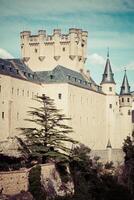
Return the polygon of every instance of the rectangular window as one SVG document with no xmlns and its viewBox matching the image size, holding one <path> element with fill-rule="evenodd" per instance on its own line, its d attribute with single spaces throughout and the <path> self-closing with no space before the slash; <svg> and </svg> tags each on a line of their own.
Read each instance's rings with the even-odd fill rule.
<svg viewBox="0 0 134 200">
<path fill-rule="evenodd" d="M 0 94 L 1 92 L 1 84 L 0 86 Z"/>
<path fill-rule="evenodd" d="M 22 96 L 24 96 L 24 90 L 22 90 Z"/>
<path fill-rule="evenodd" d="M 4 117 L 4 112 L 2 112 L 2 119 L 4 119 L 5 115 Z"/>
<path fill-rule="evenodd" d="M 112 91 L 112 87 L 109 87 L 109 91 Z"/>
<path fill-rule="evenodd" d="M 19 95 L 19 89 L 17 89 L 17 95 Z"/>
<path fill-rule="evenodd" d="M 131 115 L 131 111 L 129 109 L 128 111 L 128 115 Z"/>
<path fill-rule="evenodd" d="M 60 99 L 62 98 L 62 94 L 60 92 L 58 95 L 59 100 Z"/>
<path fill-rule="evenodd" d="M 19 113 L 17 111 L 17 120 L 19 120 Z"/>
<path fill-rule="evenodd" d="M 14 92 L 14 88 L 12 86 L 12 95 Z"/>
<path fill-rule="evenodd" d="M 122 98 L 122 102 L 124 102 L 124 98 Z"/>
<path fill-rule="evenodd" d="M 127 98 L 127 102 L 130 102 L 130 100 L 131 99 Z"/>
<path fill-rule="evenodd" d="M 27 97 L 29 97 L 29 91 L 27 91 Z"/>
<path fill-rule="evenodd" d="M 109 104 L 109 108 L 112 108 L 112 104 Z"/>
</svg>

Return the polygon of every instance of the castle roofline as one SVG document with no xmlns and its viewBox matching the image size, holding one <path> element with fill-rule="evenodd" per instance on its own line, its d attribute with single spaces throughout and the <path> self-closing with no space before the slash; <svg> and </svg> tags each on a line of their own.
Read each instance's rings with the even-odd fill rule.
<svg viewBox="0 0 134 200">
<path fill-rule="evenodd" d="M 120 93 L 120 95 L 131 95 L 130 90 L 130 88 L 127 76 L 126 71 L 125 69 L 124 76 L 121 88 Z"/>
</svg>

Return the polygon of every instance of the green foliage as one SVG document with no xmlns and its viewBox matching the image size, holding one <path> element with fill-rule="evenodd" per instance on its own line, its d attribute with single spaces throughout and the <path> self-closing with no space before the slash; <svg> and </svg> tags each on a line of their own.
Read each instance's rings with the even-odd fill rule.
<svg viewBox="0 0 134 200">
<path fill-rule="evenodd" d="M 76 143 L 73 139 L 68 136 L 68 134 L 73 132 L 72 128 L 67 125 L 66 126 L 66 121 L 70 120 L 71 119 L 65 116 L 65 115 L 60 113 L 60 110 L 56 108 L 54 104 L 54 100 L 50 98 L 45 95 L 41 96 L 38 96 L 36 99 L 37 102 L 41 104 L 39 108 L 31 108 L 31 111 L 28 112 L 32 119 L 26 119 L 29 121 L 34 124 L 34 128 L 21 128 L 22 133 L 25 137 L 25 141 L 23 138 L 23 142 L 27 147 L 27 148 L 32 156 L 42 157 L 43 156 L 50 158 L 55 158 L 60 156 L 58 155 L 62 155 L 65 159 L 70 153 L 70 148 L 69 148 L 64 144 L 67 143 L 72 143 L 69 145 Z"/>
<path fill-rule="evenodd" d="M 124 184 L 127 185 L 127 186 L 131 193 L 134 199 L 134 145 L 133 140 L 129 137 L 127 137 L 124 141 L 123 150 L 125 154 L 125 157 L 124 168 L 122 176 L 123 176 Z"/>
<path fill-rule="evenodd" d="M 46 198 L 45 192 L 43 187 L 41 183 L 41 169 L 40 165 L 37 165 L 31 169 L 29 173 L 29 191 L 33 196 L 35 200 L 45 200 Z"/>
</svg>

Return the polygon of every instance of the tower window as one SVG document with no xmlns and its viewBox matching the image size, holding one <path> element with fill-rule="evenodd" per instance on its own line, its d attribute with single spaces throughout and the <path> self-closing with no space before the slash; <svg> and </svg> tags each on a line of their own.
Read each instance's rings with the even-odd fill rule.
<svg viewBox="0 0 134 200">
<path fill-rule="evenodd" d="M 124 98 L 122 98 L 122 102 L 124 102 Z"/>
<path fill-rule="evenodd" d="M 52 75 L 50 75 L 50 79 L 53 79 L 55 77 Z"/>
<path fill-rule="evenodd" d="M 130 102 L 130 100 L 131 99 L 127 98 L 127 102 Z"/>
<path fill-rule="evenodd" d="M 109 91 L 112 91 L 112 87 L 109 87 Z"/>
<path fill-rule="evenodd" d="M 24 96 L 24 90 L 22 90 L 22 96 Z"/>
<path fill-rule="evenodd" d="M 112 108 L 112 104 L 109 104 L 109 108 Z"/>
<path fill-rule="evenodd" d="M 2 112 L 2 119 L 4 119 L 5 115 L 4 117 L 4 112 Z"/>
<path fill-rule="evenodd" d="M 0 94 L 1 92 L 1 88 L 2 88 L 0 84 Z"/>
<path fill-rule="evenodd" d="M 65 47 L 64 46 L 62 50 L 65 51 Z"/>
<path fill-rule="evenodd" d="M 37 53 L 37 51 L 39 50 L 35 49 L 35 53 Z"/>
<path fill-rule="evenodd" d="M 27 91 L 27 97 L 29 97 L 29 91 Z"/>
<path fill-rule="evenodd" d="M 60 92 L 58 95 L 59 100 L 60 99 L 62 98 L 62 94 Z"/>
</svg>

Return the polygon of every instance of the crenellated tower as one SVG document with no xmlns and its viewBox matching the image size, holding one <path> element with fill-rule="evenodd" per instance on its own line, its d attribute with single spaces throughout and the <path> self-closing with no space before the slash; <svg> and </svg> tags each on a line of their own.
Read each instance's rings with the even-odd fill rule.
<svg viewBox="0 0 134 200">
<path fill-rule="evenodd" d="M 86 61 L 87 53 L 87 42 L 88 32 L 81 29 L 71 28 L 68 34 L 62 34 L 60 29 L 54 29 L 52 35 L 48 35 L 45 30 L 40 30 L 38 31 L 38 35 L 31 35 L 31 31 L 24 31 L 20 33 L 21 41 L 21 52 L 22 58 L 24 61 L 32 70 L 37 71 L 46 71 L 51 70 L 58 65 L 62 65 L 63 66 L 77 71 L 84 70 L 84 65 Z"/>
</svg>

